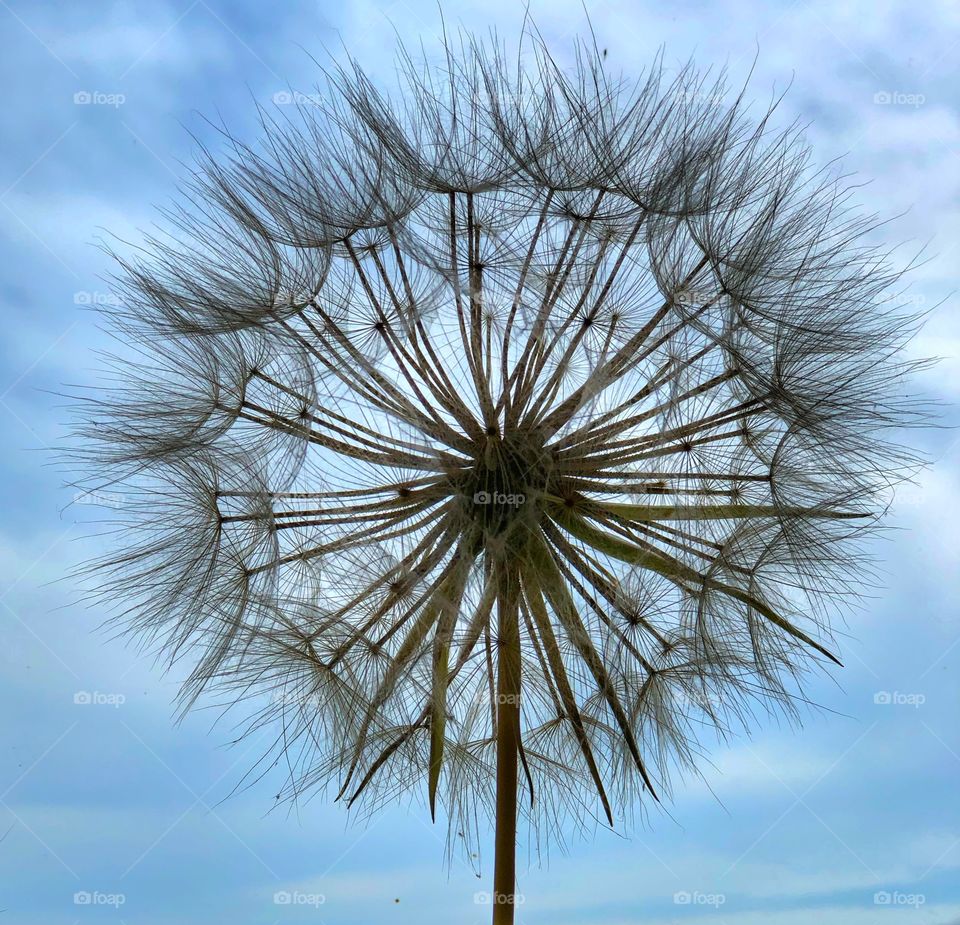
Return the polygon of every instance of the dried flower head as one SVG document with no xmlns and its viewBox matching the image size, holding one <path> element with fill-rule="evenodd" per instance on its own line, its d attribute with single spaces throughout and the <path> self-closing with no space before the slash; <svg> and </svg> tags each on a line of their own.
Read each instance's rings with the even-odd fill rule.
<svg viewBox="0 0 960 925">
<path fill-rule="evenodd" d="M 117 617 L 141 638 L 194 665 L 182 696 L 189 705 L 208 687 L 258 705 L 252 725 L 281 723 L 276 744 L 288 760 L 290 797 L 327 784 L 352 806 L 421 793 L 461 833 L 496 813 L 498 889 L 510 892 L 517 813 L 550 835 L 559 817 L 613 819 L 667 791 L 672 767 L 694 767 L 706 727 L 724 734 L 760 704 L 792 711 L 794 683 L 808 667 L 832 655 L 829 618 L 839 599 L 858 595 L 864 579 L 863 537 L 876 526 L 883 492 L 910 457 L 885 435 L 915 417 L 896 355 L 914 322 L 883 298 L 900 276 L 866 239 L 875 223 L 850 208 L 843 178 L 812 169 L 799 130 L 749 118 L 740 95 L 718 106 L 727 88 L 686 68 L 669 77 L 659 60 L 636 85 L 611 75 L 595 48 L 581 46 L 571 68 L 560 67 L 537 39 L 521 67 L 497 44 L 463 40 L 438 68 L 403 55 L 404 93 L 389 99 L 352 63 L 331 73 L 322 105 L 305 104 L 286 117 L 261 112 L 264 143 L 255 149 L 231 137 L 226 157 L 205 155 L 189 186 L 193 206 L 170 214 L 171 234 L 118 257 L 124 306 L 113 313 L 122 338 L 141 350 L 87 411 L 98 481 L 120 485 L 127 500 L 118 553 L 97 566 L 103 598 L 124 602 Z"/>
</svg>

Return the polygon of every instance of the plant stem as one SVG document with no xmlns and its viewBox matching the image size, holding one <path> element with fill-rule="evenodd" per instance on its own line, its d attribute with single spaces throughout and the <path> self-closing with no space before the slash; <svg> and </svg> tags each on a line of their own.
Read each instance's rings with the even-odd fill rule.
<svg viewBox="0 0 960 925">
<path fill-rule="evenodd" d="M 497 684 L 497 770 L 496 813 L 493 906 L 493 925 L 513 925 L 515 908 L 518 765 L 520 742 L 520 707 L 521 667 L 518 611 L 519 573 L 505 565 L 502 571 L 498 611 Z"/>
</svg>

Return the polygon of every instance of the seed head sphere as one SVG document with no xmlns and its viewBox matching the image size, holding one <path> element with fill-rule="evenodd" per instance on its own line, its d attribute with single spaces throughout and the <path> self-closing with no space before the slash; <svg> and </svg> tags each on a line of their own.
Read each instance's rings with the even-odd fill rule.
<svg viewBox="0 0 960 925">
<path fill-rule="evenodd" d="M 514 56 L 497 40 L 449 39 L 439 65 L 400 52 L 403 93 L 390 98 L 353 62 L 332 69 L 320 94 L 261 112 L 262 138 L 256 145 L 225 135 L 225 154 L 202 154 L 181 206 L 165 211 L 168 231 L 115 251 L 121 305 L 107 309 L 127 352 L 83 408 L 91 486 L 120 496 L 115 552 L 95 564 L 98 592 L 139 641 L 190 665 L 183 706 L 205 693 L 251 706 L 250 727 L 270 726 L 289 772 L 285 797 L 327 787 L 331 796 L 369 808 L 406 796 L 420 797 L 460 835 L 491 819 L 513 773 L 520 817 L 549 837 L 562 819 L 614 823 L 668 795 L 672 770 L 694 767 L 710 729 L 724 736 L 760 709 L 795 711 L 797 684 L 808 669 L 838 659 L 829 628 L 839 605 L 861 593 L 870 575 L 863 542 L 877 529 L 886 491 L 913 461 L 894 436 L 921 414 L 901 385 L 910 368 L 897 354 L 917 323 L 894 296 L 901 274 L 872 242 L 877 222 L 855 210 L 843 177 L 814 167 L 798 126 L 777 127 L 773 108 L 758 115 L 723 83 L 656 61 L 639 81 L 625 79 L 589 44 L 562 65 L 530 34 Z"/>
</svg>

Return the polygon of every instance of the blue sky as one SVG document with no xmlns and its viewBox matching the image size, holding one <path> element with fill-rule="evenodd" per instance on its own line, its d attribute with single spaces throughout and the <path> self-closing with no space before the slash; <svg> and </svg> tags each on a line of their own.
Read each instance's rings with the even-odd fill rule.
<svg viewBox="0 0 960 925">
<path fill-rule="evenodd" d="M 444 868 L 444 832 L 420 806 L 395 806 L 368 823 L 320 801 L 272 810 L 281 770 L 233 794 L 265 741 L 228 746 L 232 730 L 201 710 L 176 727 L 171 704 L 178 679 L 96 629 L 103 614 L 79 605 L 67 568 L 94 550 L 56 464 L 68 414 L 51 391 L 92 380 L 103 337 L 86 305 L 108 298 L 105 257 L 91 245 L 102 227 L 128 238 L 155 219 L 195 148 L 188 131 L 212 138 L 201 117 L 223 118 L 240 137 L 253 137 L 254 100 L 267 104 L 290 87 L 313 93 L 317 58 L 346 47 L 387 82 L 396 34 L 435 47 L 441 18 L 433 2 L 262 3 L 213 0 L 137 3 L 0 0 L 3 138 L 0 154 L 0 289 L 5 335 L 0 346 L 0 511 L 0 920 L 25 925 L 69 925 L 91 922 L 161 925 L 320 923 L 486 923 L 490 911 L 474 895 L 488 889 L 489 863 L 457 857 Z M 886 586 L 849 617 L 841 649 L 847 668 L 812 682 L 807 693 L 818 705 L 799 732 L 767 721 L 749 737 L 713 749 L 703 778 L 678 785 L 673 804 L 629 832 L 602 832 L 541 858 L 533 845 L 521 847 L 521 925 L 752 924 L 947 925 L 960 922 L 960 726 L 960 612 L 956 600 L 960 545 L 960 436 L 945 428 L 918 436 L 936 463 L 893 504 L 893 532 L 879 544 Z M 918 383 L 930 395 L 952 403 L 960 397 L 960 307 L 955 294 L 960 236 L 960 6 L 950 2 L 811 2 L 587 3 L 590 20 L 611 61 L 635 73 L 665 44 L 667 64 L 727 65 L 737 81 L 758 58 L 751 88 L 760 102 L 793 80 L 781 117 L 811 121 L 808 135 L 822 161 L 842 155 L 866 185 L 859 194 L 866 208 L 894 218 L 882 234 L 907 255 L 926 243 L 926 262 L 912 275 L 912 297 L 934 313 L 913 351 L 944 359 Z M 542 32 L 561 58 L 588 24 L 580 0 L 530 4 Z M 515 2 L 445 3 L 447 22 L 514 35 L 522 16 Z"/>
</svg>

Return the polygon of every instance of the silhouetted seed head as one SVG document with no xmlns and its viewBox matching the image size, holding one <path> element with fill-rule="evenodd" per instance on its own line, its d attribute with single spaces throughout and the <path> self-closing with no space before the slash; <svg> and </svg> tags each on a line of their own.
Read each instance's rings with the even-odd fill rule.
<svg viewBox="0 0 960 925">
<path fill-rule="evenodd" d="M 123 305 L 112 313 L 120 339 L 139 356 L 111 364 L 114 381 L 87 403 L 82 455 L 94 468 L 90 488 L 109 484 L 123 495 L 118 551 L 95 569 L 102 600 L 117 604 L 117 621 L 173 659 L 193 658 L 184 704 L 208 688 L 258 706 L 250 726 L 281 722 L 291 797 L 320 786 L 372 807 L 411 791 L 434 798 L 463 833 L 493 805 L 499 613 L 518 614 L 525 811 L 532 824 L 626 813 L 644 791 L 668 792 L 671 769 L 695 766 L 704 727 L 725 734 L 759 703 L 792 711 L 794 686 L 806 667 L 829 655 L 832 609 L 864 588 L 863 542 L 883 508 L 883 494 L 912 458 L 885 435 L 919 415 L 903 391 L 898 349 L 916 324 L 883 298 L 899 277 L 865 238 L 875 225 L 851 209 L 841 180 L 814 169 L 795 126 L 776 131 L 771 113 L 751 119 L 739 96 L 718 107 L 723 89 L 686 68 L 671 75 L 658 60 L 639 83 L 623 81 L 587 46 L 565 70 L 529 35 L 533 58 L 519 70 L 500 46 L 462 40 L 438 72 L 402 55 L 406 91 L 390 102 L 353 62 L 330 73 L 324 105 L 303 107 L 293 118 L 262 112 L 264 143 L 256 148 L 233 138 L 223 159 L 206 154 L 187 191 L 194 208 L 169 211 L 170 231 L 118 256 Z"/>
</svg>

